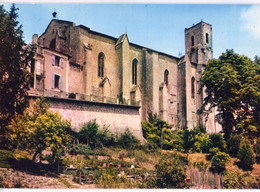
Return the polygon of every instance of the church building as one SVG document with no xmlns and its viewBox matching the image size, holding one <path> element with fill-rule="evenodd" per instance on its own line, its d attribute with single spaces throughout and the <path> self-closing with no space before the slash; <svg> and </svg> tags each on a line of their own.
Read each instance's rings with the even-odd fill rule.
<svg viewBox="0 0 260 192">
<path fill-rule="evenodd" d="M 185 29 L 185 55 L 180 58 L 141 46 L 130 42 L 126 33 L 117 38 L 94 31 L 85 26 L 53 18 L 41 36 L 34 35 L 32 43 L 37 46 L 37 52 L 30 68 L 32 74 L 30 96 L 44 96 L 51 99 L 51 109 L 58 111 L 66 118 L 71 120 L 72 128 L 79 130 L 83 123 L 95 118 L 99 124 L 113 127 L 114 131 L 120 132 L 120 129 L 128 128 L 140 138 L 142 134 L 141 127 L 141 121 L 147 120 L 148 112 L 155 114 L 172 125 L 175 130 L 186 127 L 190 129 L 201 124 L 205 125 L 208 132 L 216 132 L 216 123 L 214 119 L 214 110 L 206 122 L 203 116 L 196 113 L 202 104 L 205 93 L 197 94 L 200 86 L 200 78 L 204 68 L 213 55 L 212 44 L 212 26 L 204 21 Z"/>
</svg>

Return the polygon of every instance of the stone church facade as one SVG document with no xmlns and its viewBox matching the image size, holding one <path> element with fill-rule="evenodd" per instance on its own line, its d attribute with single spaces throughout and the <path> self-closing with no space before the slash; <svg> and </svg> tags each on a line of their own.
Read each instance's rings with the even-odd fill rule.
<svg viewBox="0 0 260 192">
<path fill-rule="evenodd" d="M 203 21 L 185 30 L 185 56 L 179 58 L 129 42 L 127 34 L 124 34 L 117 38 L 94 31 L 87 27 L 67 21 L 53 19 L 41 36 L 34 35 L 32 43 L 37 45 L 37 53 L 31 67 L 32 74 L 30 95 L 43 95 L 57 100 L 53 103 L 61 102 L 57 105 L 53 104 L 53 109 L 61 112 L 63 116 L 70 119 L 75 129 L 79 129 L 83 122 L 92 119 L 103 119 L 102 123 L 107 125 L 113 122 L 121 122 L 113 124 L 119 128 L 122 124 L 141 135 L 141 121 L 147 120 L 148 112 L 156 113 L 176 129 L 181 129 L 186 126 L 192 128 L 200 124 L 205 124 L 208 132 L 217 132 L 213 112 L 206 123 L 203 116 L 195 114 L 203 102 L 203 94 L 198 94 L 201 74 L 208 60 L 212 58 L 212 26 Z M 70 111 L 71 107 L 61 107 L 70 105 L 78 101 L 74 110 Z M 87 106 L 91 106 L 96 110 L 94 114 L 88 112 Z M 113 112 L 106 112 L 110 107 Z M 136 121 L 135 124 L 128 121 Z M 129 119 L 127 115 L 133 116 Z M 115 117 L 115 113 L 119 115 Z"/>
</svg>

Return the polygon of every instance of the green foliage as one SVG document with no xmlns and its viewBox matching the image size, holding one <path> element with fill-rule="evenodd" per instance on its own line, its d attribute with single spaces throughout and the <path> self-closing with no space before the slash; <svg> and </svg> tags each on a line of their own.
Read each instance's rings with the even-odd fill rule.
<svg viewBox="0 0 260 192">
<path fill-rule="evenodd" d="M 211 147 L 215 147 L 219 148 L 220 151 L 224 152 L 226 149 L 226 142 L 223 136 L 219 133 L 212 133 L 214 134 L 210 134 L 209 139 L 210 137 Z"/>
<path fill-rule="evenodd" d="M 209 152 L 209 150 L 212 145 L 211 141 L 208 136 L 207 134 L 203 133 L 197 133 L 199 134 L 195 135 L 195 141 L 193 146 L 193 150 L 197 152 L 201 152 L 205 153 Z"/>
<path fill-rule="evenodd" d="M 232 134 L 228 140 L 227 143 L 227 150 L 230 156 L 234 157 L 238 157 L 237 156 L 239 150 L 239 148 L 241 141 L 241 135 L 233 134 Z"/>
<path fill-rule="evenodd" d="M 157 180 L 156 184 L 157 188 L 184 188 L 186 185 L 185 181 L 186 175 L 186 169 L 185 162 L 180 158 L 176 155 L 176 158 L 167 159 L 163 159 L 159 161 L 159 164 L 156 164 L 156 170 Z"/>
<path fill-rule="evenodd" d="M 0 6 L 0 45 L 1 49 L 0 54 L 0 96 L 0 132 L 2 136 L 1 138 L 0 147 L 6 147 L 7 141 L 8 143 L 7 137 L 9 134 L 9 125 L 13 116 L 17 114 L 22 114 L 28 103 L 28 99 L 26 98 L 27 92 L 29 88 L 29 83 L 30 75 L 28 69 L 29 65 L 29 61 L 31 61 L 34 55 L 34 47 L 26 46 L 22 38 L 23 33 L 22 28 L 17 20 L 18 16 L 17 11 L 18 9 L 13 4 L 11 7 L 9 12 L 3 9 L 3 5 Z"/>
<path fill-rule="evenodd" d="M 217 174 L 223 173 L 226 169 L 225 170 L 225 165 L 227 161 L 229 158 L 228 154 L 227 154 L 224 152 L 218 151 L 213 157 L 211 161 L 211 164 L 210 171 L 214 173 L 219 173 Z"/>
<path fill-rule="evenodd" d="M 62 146 L 66 146 L 69 142 L 71 133 L 70 122 L 66 120 L 63 120 L 61 115 L 57 112 L 55 113 L 48 111 L 48 105 L 44 98 L 37 98 L 34 107 L 35 111 L 29 116 L 29 120 L 27 121 L 26 126 L 28 126 L 28 147 L 32 149 L 36 150 L 32 160 L 35 161 L 36 156 L 44 150 L 48 148 L 52 151 L 52 162 L 55 162 L 56 159 L 58 159 L 62 148 Z"/>
<path fill-rule="evenodd" d="M 213 59 L 208 62 L 202 76 L 201 81 L 202 85 L 200 89 L 200 93 L 206 87 L 205 91 L 207 96 L 204 98 L 204 102 L 199 112 L 207 115 L 213 107 L 217 107 L 217 120 L 222 126 L 225 138 L 227 140 L 232 132 L 241 133 L 245 135 L 253 133 L 255 137 L 259 131 L 259 126 L 257 126 L 259 120 L 259 116 L 260 80 L 260 66 L 257 61 L 253 62 L 247 57 L 238 55 L 232 50 L 228 50 L 217 59 Z"/>
<path fill-rule="evenodd" d="M 253 149 L 253 148 L 249 141 L 245 139 L 243 139 L 240 144 L 239 150 L 237 155 L 240 161 L 239 162 L 239 166 L 244 170 L 251 170 L 253 166 L 256 161 L 255 159 L 255 155 Z"/>
<path fill-rule="evenodd" d="M 105 147 L 115 146 L 116 142 L 116 139 L 114 134 L 109 131 L 107 127 L 103 127 L 103 129 L 99 130 L 98 129 L 97 136 L 97 137 L 101 146 L 107 146 Z"/>
<path fill-rule="evenodd" d="M 73 150 L 73 145 L 69 145 L 67 148 L 67 152 L 71 155 L 73 155 L 73 151 L 75 155 L 78 155 L 79 154 L 87 156 L 92 154 L 94 153 L 90 146 L 89 146 L 85 144 L 79 144 L 75 145 L 75 147 Z"/>
<path fill-rule="evenodd" d="M 140 141 L 133 136 L 132 132 L 128 129 L 126 129 L 126 131 L 119 136 L 117 141 L 117 145 L 123 148 L 130 149 L 136 148 L 139 144 L 140 146 Z"/>
<path fill-rule="evenodd" d="M 170 131 L 171 127 L 166 121 L 164 121 L 157 116 L 156 114 L 152 114 L 150 111 L 148 114 L 148 121 L 142 122 L 142 126 L 143 134 L 144 138 L 152 145 L 155 145 L 163 149 L 172 149 L 173 147 L 173 136 L 171 130 Z"/>
<path fill-rule="evenodd" d="M 98 141 L 97 134 L 99 126 L 96 122 L 96 120 L 92 121 L 88 121 L 90 122 L 84 124 L 78 135 L 79 135 L 79 137 L 80 141 L 92 147 L 96 147 Z"/>
<path fill-rule="evenodd" d="M 30 121 L 29 124 L 30 133 L 29 137 L 30 147 L 34 149 L 36 149 L 35 155 L 33 160 L 34 160 L 36 155 L 42 151 L 49 147 L 51 150 L 53 154 L 53 159 L 58 154 L 58 150 L 62 148 L 62 146 L 67 145 L 69 141 L 70 128 L 70 124 L 67 120 L 63 120 L 61 115 L 59 113 L 47 112 L 46 114 L 40 115 L 36 118 L 34 122 Z"/>
<path fill-rule="evenodd" d="M 223 187 L 226 189 L 256 189 L 258 188 L 258 184 L 255 178 L 250 175 L 250 173 L 241 171 L 242 170 L 232 170 L 234 169 L 225 171 L 224 178 Z"/>
<path fill-rule="evenodd" d="M 211 148 L 209 150 L 209 155 L 207 156 L 207 160 L 211 160 L 213 157 L 214 156 L 219 152 L 220 152 L 219 148 L 215 147 Z"/>
<path fill-rule="evenodd" d="M 194 135 L 194 134 L 193 130 L 188 130 L 186 127 L 182 132 L 181 136 L 182 142 L 182 146 L 184 150 L 185 153 L 189 153 L 189 152 L 192 148 L 195 142 Z"/>
<path fill-rule="evenodd" d="M 17 114 L 13 117 L 10 126 L 9 139 L 10 143 L 10 147 L 17 149 L 25 149 L 27 145 L 28 135 L 28 127 L 27 122 L 29 119 L 28 113 L 24 113 L 19 115 Z"/>
</svg>

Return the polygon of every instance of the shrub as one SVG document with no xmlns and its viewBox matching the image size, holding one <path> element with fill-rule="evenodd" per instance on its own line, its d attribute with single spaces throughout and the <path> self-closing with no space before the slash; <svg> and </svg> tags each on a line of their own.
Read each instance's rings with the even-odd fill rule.
<svg viewBox="0 0 260 192">
<path fill-rule="evenodd" d="M 84 124 L 81 130 L 78 135 L 79 135 L 79 137 L 80 141 L 86 144 L 91 146 L 92 147 L 96 147 L 99 142 L 98 141 L 97 134 L 99 126 L 96 122 L 96 120 L 92 121 L 88 121 L 90 122 Z"/>
<path fill-rule="evenodd" d="M 75 155 L 81 154 L 86 156 L 89 155 L 93 154 L 93 152 L 91 148 L 89 148 L 91 147 L 85 144 L 78 144 L 74 146 L 76 147 L 73 149 L 73 145 L 69 145 L 67 149 L 67 152 L 71 155 L 73 155 L 73 150 L 74 150 Z"/>
<path fill-rule="evenodd" d="M 209 150 L 212 144 L 211 145 L 211 141 L 205 133 L 200 133 L 196 135 L 195 136 L 195 144 L 194 142 L 193 150 L 197 152 L 201 152 L 205 153 L 209 152 Z"/>
<path fill-rule="evenodd" d="M 213 157 L 211 163 L 210 171 L 214 173 L 218 173 L 219 174 L 224 172 L 225 170 L 225 166 L 227 159 L 228 161 L 229 155 L 224 152 L 218 151 Z"/>
<path fill-rule="evenodd" d="M 240 161 L 239 162 L 239 167 L 240 167 L 244 170 L 251 170 L 256 160 L 255 161 L 255 156 L 252 145 L 250 144 L 248 140 L 244 139 L 243 139 L 240 144 L 240 145 L 238 153 L 238 157 Z"/>
<path fill-rule="evenodd" d="M 179 159 L 177 155 L 175 156 L 178 158 L 163 159 L 159 161 L 159 164 L 156 164 L 155 169 L 156 167 L 156 171 L 157 179 L 156 186 L 159 188 L 184 188 L 186 185 L 185 181 L 186 175 L 186 170 L 185 161 L 184 163 L 180 157 Z"/>
<path fill-rule="evenodd" d="M 117 143 L 120 147 L 128 149 L 132 149 L 138 147 L 136 146 L 140 145 L 140 141 L 133 136 L 133 135 L 129 129 L 125 129 L 127 130 L 122 134 L 119 137 Z"/>
<path fill-rule="evenodd" d="M 240 170 L 227 170 L 226 172 L 225 170 L 223 186 L 226 189 L 251 189 L 258 188 L 258 185 L 256 179 L 249 174 L 248 172 L 244 172 Z"/>
<path fill-rule="evenodd" d="M 233 157 L 236 157 L 238 153 L 241 140 L 241 136 L 236 134 L 232 134 L 234 135 L 231 135 L 227 142 L 227 150 L 229 154 Z"/>
<path fill-rule="evenodd" d="M 214 133 L 209 136 L 212 146 L 209 148 L 214 147 L 220 148 L 218 149 L 223 152 L 226 150 L 226 142 L 223 136 L 219 133 Z"/>
<path fill-rule="evenodd" d="M 115 134 L 113 134 L 109 131 L 107 127 L 105 127 L 101 130 L 98 130 L 97 135 L 98 140 L 101 146 L 105 146 L 107 147 L 114 146 L 116 143 L 116 139 L 114 135 Z"/>
</svg>

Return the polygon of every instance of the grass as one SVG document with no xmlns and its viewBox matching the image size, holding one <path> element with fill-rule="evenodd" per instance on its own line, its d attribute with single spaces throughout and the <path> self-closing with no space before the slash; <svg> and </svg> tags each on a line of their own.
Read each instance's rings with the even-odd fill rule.
<svg viewBox="0 0 260 192">
<path fill-rule="evenodd" d="M 72 188 L 72 186 L 67 180 L 67 179 L 59 177 L 55 179 L 59 180 L 57 181 L 63 184 L 68 188 Z"/>
</svg>

